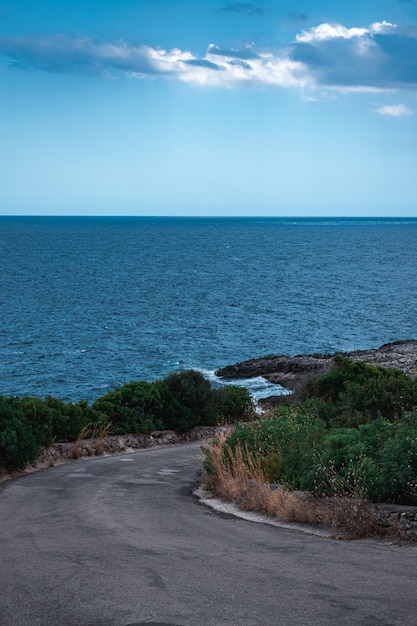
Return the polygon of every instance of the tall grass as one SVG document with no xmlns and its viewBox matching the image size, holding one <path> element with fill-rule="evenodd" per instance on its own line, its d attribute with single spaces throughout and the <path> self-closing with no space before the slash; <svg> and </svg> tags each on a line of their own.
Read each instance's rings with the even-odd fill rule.
<svg viewBox="0 0 417 626">
<path fill-rule="evenodd" d="M 72 458 L 77 459 L 82 455 L 82 451 L 85 449 L 89 457 L 94 455 L 99 456 L 103 454 L 105 449 L 104 442 L 105 444 L 105 439 L 110 433 L 112 424 L 109 423 L 103 427 L 89 423 L 82 428 L 72 449 Z"/>
<path fill-rule="evenodd" d="M 225 442 L 225 438 L 218 438 L 205 449 L 206 454 L 207 488 L 218 497 L 232 502 L 245 510 L 256 511 L 285 522 L 316 526 L 328 529 L 332 537 L 361 538 L 372 536 L 381 532 L 376 513 L 368 503 L 358 498 L 351 497 L 329 498 L 313 498 L 303 493 L 290 490 L 282 486 L 269 484 L 259 462 L 253 454 L 239 444 L 232 450 Z"/>
</svg>

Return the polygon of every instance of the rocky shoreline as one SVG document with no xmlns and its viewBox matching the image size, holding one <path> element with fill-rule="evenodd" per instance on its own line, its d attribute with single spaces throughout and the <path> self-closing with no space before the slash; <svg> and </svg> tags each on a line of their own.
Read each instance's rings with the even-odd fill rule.
<svg viewBox="0 0 417 626">
<path fill-rule="evenodd" d="M 281 385 L 292 392 L 292 396 L 312 377 L 319 377 L 328 373 L 334 366 L 334 356 L 343 356 L 353 361 L 359 361 L 382 367 L 400 370 L 412 378 L 417 378 L 417 340 L 403 340 L 385 344 L 376 349 L 362 350 L 357 350 L 349 352 L 338 352 L 331 354 L 301 354 L 293 356 L 285 355 L 272 355 L 251 359 L 232 365 L 226 366 L 216 371 L 216 375 L 223 378 L 232 379 L 249 378 L 261 376 L 273 383 Z M 288 402 L 289 396 L 275 396 L 262 400 L 260 404 L 279 402 L 284 399 Z"/>
</svg>

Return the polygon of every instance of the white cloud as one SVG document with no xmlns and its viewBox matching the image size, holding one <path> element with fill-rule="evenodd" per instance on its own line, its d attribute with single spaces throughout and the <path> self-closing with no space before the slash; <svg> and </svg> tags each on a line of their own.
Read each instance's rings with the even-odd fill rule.
<svg viewBox="0 0 417 626">
<path fill-rule="evenodd" d="M 376 109 L 377 113 L 384 116 L 397 117 L 405 117 L 413 115 L 415 112 L 405 105 L 401 104 L 396 105 L 388 105 L 382 106 Z"/>
<path fill-rule="evenodd" d="M 292 60 L 285 55 L 281 56 L 270 53 L 260 53 L 247 60 L 243 51 L 242 56 L 245 60 L 238 58 L 238 51 L 220 53 L 216 47 L 216 53 L 210 52 L 215 47 L 211 44 L 203 58 L 199 59 L 190 53 L 175 49 L 170 51 L 151 49 L 147 49 L 147 53 L 152 60 L 153 69 L 160 73 L 169 74 L 186 83 L 203 86 L 231 87 L 241 84 L 249 84 L 253 83 L 283 87 L 297 87 L 304 88 L 313 85 L 308 75 L 308 69 L 303 63 Z M 143 78 L 147 76 L 142 72 L 130 72 L 129 76 L 135 78 Z"/>
<path fill-rule="evenodd" d="M 340 38 L 345 39 L 360 38 L 373 33 L 377 33 L 386 32 L 387 29 L 392 28 L 396 28 L 396 25 L 395 25 L 385 21 L 381 22 L 376 22 L 369 27 L 371 28 L 362 28 L 356 27 L 348 28 L 339 24 L 334 24 L 324 23 L 312 28 L 308 31 L 302 31 L 302 33 L 296 36 L 296 41 L 300 43 L 307 43 L 327 41 L 333 39 Z"/>
<path fill-rule="evenodd" d="M 212 44 L 208 48 L 206 53 L 201 59 L 189 51 L 176 48 L 169 50 L 142 45 L 131 45 L 121 40 L 113 42 L 95 42 L 86 37 L 75 37 L 60 34 L 43 37 L 27 36 L 12 37 L 0 37 L 0 51 L 10 57 L 14 67 L 27 70 L 37 69 L 54 73 L 94 75 L 107 77 L 124 72 L 128 77 L 140 79 L 161 76 L 176 78 L 181 81 L 197 85 L 229 86 L 245 83 L 259 83 L 284 87 L 304 87 L 312 82 L 308 77 L 308 69 L 302 62 L 290 59 L 283 51 L 257 53 L 248 46 L 240 50 L 223 50 Z"/>
<path fill-rule="evenodd" d="M 290 57 L 294 60 L 303 63 L 318 86 L 344 93 L 359 91 L 367 92 L 374 91 L 387 91 L 395 89 L 417 89 L 417 68 L 415 61 L 417 50 L 417 35 L 413 29 L 400 27 L 390 22 L 382 21 L 371 24 L 368 28 L 348 28 L 339 24 L 322 24 L 298 35 L 291 48 Z"/>
<path fill-rule="evenodd" d="M 231 86 L 240 83 L 256 83 L 286 87 L 305 87 L 312 82 L 308 76 L 308 69 L 303 63 L 295 61 L 284 55 L 277 55 L 269 52 L 259 53 L 253 58 L 246 60 L 240 60 L 233 56 L 229 56 L 227 52 L 212 54 L 210 46 L 204 58 L 217 66 L 220 71 L 214 72 L 209 68 L 193 66 L 180 70 L 179 78 L 187 82 L 214 85 L 226 85 Z"/>
<path fill-rule="evenodd" d="M 136 79 L 154 79 L 161 77 L 199 86 L 234 87 L 241 85 L 267 85 L 285 88 L 299 88 L 314 98 L 320 91 L 344 93 L 386 91 L 397 89 L 417 89 L 417 68 L 414 60 L 417 54 L 417 35 L 413 29 L 405 30 L 387 21 L 380 21 L 365 27 L 349 27 L 339 24 L 324 23 L 298 34 L 293 42 L 286 47 L 257 50 L 253 44 L 237 49 L 225 49 L 210 43 L 204 55 L 176 47 L 169 50 L 159 47 L 131 44 L 122 40 L 107 42 L 95 41 L 87 37 L 58 34 L 42 36 L 0 36 L 0 53 L 9 58 L 12 67 L 30 71 L 39 70 L 60 74 L 78 74 L 113 78 L 124 75 Z M 408 109 L 388 109 L 381 107 L 380 115 L 411 115 Z"/>
<path fill-rule="evenodd" d="M 324 23 L 312 28 L 308 31 L 302 31 L 302 33 L 296 36 L 296 41 L 302 43 L 310 43 L 316 41 L 323 41 L 338 38 L 351 39 L 349 38 L 362 36 L 368 32 L 368 29 L 362 28 L 351 28 L 349 29 L 341 25 L 333 25 L 326 23 Z"/>
<path fill-rule="evenodd" d="M 375 33 L 385 33 L 389 32 L 390 29 L 397 28 L 397 25 L 386 21 L 385 20 L 381 22 L 376 22 L 371 25 L 370 28 L 370 32 Z"/>
</svg>

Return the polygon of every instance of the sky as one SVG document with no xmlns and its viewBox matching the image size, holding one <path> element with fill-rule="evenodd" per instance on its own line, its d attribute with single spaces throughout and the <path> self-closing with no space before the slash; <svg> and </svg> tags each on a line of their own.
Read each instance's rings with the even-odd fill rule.
<svg viewBox="0 0 417 626">
<path fill-rule="evenodd" d="M 0 215 L 301 216 L 350 216 L 417 217 L 417 0 L 294 0 L 0 0 Z"/>
</svg>

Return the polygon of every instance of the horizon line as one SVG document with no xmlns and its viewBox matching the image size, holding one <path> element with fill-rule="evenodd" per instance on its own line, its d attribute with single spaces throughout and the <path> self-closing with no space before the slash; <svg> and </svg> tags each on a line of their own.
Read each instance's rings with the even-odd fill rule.
<svg viewBox="0 0 417 626">
<path fill-rule="evenodd" d="M 178 214 L 172 215 L 168 214 L 160 215 L 146 215 L 88 214 L 7 214 L 0 215 L 0 219 L 5 218 L 87 218 L 132 219 L 142 218 L 149 219 L 232 219 L 359 219 L 357 220 L 366 219 L 417 219 L 417 215 L 413 216 L 405 215 L 341 215 L 249 215 L 196 215 Z"/>
</svg>

